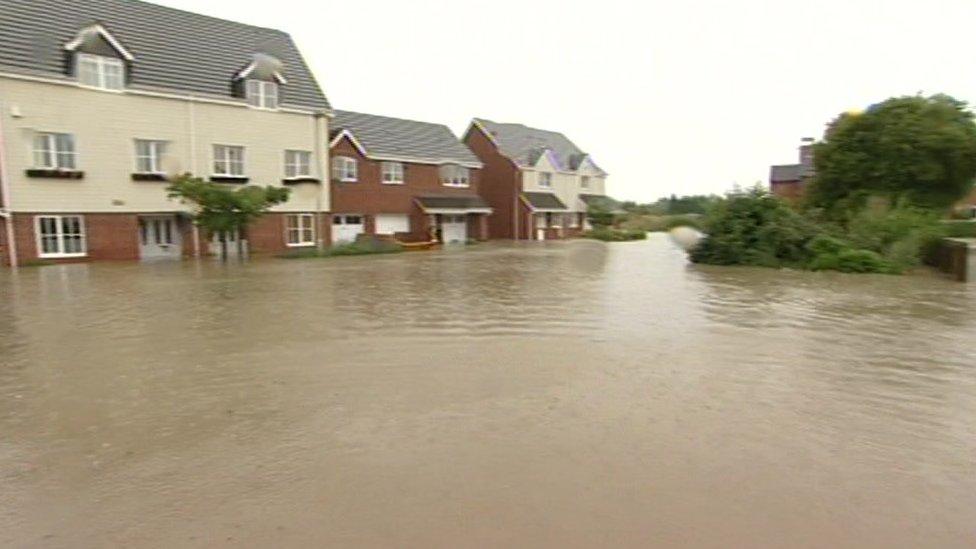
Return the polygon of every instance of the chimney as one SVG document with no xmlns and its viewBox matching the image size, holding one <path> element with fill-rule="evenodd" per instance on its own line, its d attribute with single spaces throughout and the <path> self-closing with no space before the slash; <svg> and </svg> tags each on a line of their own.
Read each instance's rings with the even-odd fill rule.
<svg viewBox="0 0 976 549">
<path fill-rule="evenodd" d="M 799 160 L 804 169 L 812 169 L 813 165 L 813 146 L 815 139 L 811 137 L 805 137 L 801 139 L 801 144 L 799 148 Z"/>
</svg>

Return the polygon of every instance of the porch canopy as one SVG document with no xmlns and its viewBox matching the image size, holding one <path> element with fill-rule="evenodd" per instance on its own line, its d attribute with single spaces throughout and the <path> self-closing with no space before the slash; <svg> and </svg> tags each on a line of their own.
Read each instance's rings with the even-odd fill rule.
<svg viewBox="0 0 976 549">
<path fill-rule="evenodd" d="M 569 212 L 567 207 L 554 193 L 540 192 L 522 192 L 522 200 L 531 208 L 533 212 L 556 212 L 560 213 Z"/>
<path fill-rule="evenodd" d="M 466 214 L 491 214 L 493 210 L 480 196 L 474 195 L 469 195 L 465 196 L 427 196 L 415 197 L 415 201 L 425 214 L 430 214 L 463 215 Z"/>
</svg>

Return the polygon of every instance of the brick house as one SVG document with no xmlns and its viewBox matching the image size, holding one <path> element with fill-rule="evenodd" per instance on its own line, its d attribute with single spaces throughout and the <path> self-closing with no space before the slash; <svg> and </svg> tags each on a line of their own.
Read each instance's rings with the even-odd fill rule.
<svg viewBox="0 0 976 549">
<path fill-rule="evenodd" d="M 527 127 L 521 124 L 501 123 L 475 118 L 467 129 L 463 141 L 484 164 L 480 193 L 496 212 L 489 220 L 489 232 L 492 238 L 531 240 L 546 240 L 578 236 L 585 229 L 587 208 L 605 194 L 606 172 L 599 168 L 590 157 L 561 133 Z"/>
<path fill-rule="evenodd" d="M 813 138 L 804 138 L 799 149 L 799 162 L 795 164 L 779 165 L 772 165 L 770 171 L 770 189 L 773 194 L 788 201 L 794 202 L 798 201 L 803 197 L 805 186 L 815 172 L 813 162 Z"/>
<path fill-rule="evenodd" d="M 329 238 L 327 185 L 323 184 L 327 155 L 328 115 L 332 110 L 290 37 L 279 31 L 241 24 L 134 0 L 1 0 L 0 5 L 0 128 L 0 246 L 4 262 L 161 259 L 208 253 L 214 242 L 188 221 L 188 207 L 166 197 L 167 177 L 186 172 L 224 184 L 290 186 L 291 198 L 251 227 L 245 237 L 254 252 L 278 252 L 292 247 L 311 246 Z"/>
<path fill-rule="evenodd" d="M 492 209 L 479 194 L 482 163 L 445 125 L 337 110 L 332 125 L 330 152 L 332 158 L 331 193 L 333 242 L 352 241 L 362 234 L 388 236 L 404 242 L 438 241 L 463 243 L 469 239 L 484 240 L 488 238 L 488 222 Z"/>
</svg>

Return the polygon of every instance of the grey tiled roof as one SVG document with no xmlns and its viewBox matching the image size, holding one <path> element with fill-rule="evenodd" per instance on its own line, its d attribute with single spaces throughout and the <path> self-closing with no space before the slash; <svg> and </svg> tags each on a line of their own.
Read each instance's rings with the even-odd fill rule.
<svg viewBox="0 0 976 549">
<path fill-rule="evenodd" d="M 233 77 L 253 61 L 255 53 L 269 55 L 281 60 L 283 76 L 289 81 L 281 87 L 282 105 L 328 111 L 330 106 L 289 35 L 280 31 L 237 23 L 135 0 L 0 0 L 0 70 L 52 77 L 66 77 L 67 58 L 64 48 L 82 29 L 99 23 L 135 57 L 129 72 L 131 88 L 154 89 L 232 98 Z"/>
<path fill-rule="evenodd" d="M 540 192 L 523 192 L 522 195 L 532 208 L 538 210 L 569 210 L 554 193 Z"/>
<path fill-rule="evenodd" d="M 489 132 L 497 144 L 502 154 L 513 160 L 521 166 L 533 166 L 546 149 L 551 151 L 560 169 L 569 171 L 576 170 L 587 155 L 563 134 L 556 132 L 527 127 L 523 124 L 511 123 L 499 123 L 484 119 L 476 118 L 475 122 L 479 124 Z"/>
<path fill-rule="evenodd" d="M 803 166 L 799 164 L 792 164 L 790 165 L 771 165 L 770 182 L 796 181 L 801 180 L 801 173 L 803 170 Z"/>
<path fill-rule="evenodd" d="M 424 161 L 437 163 L 448 162 L 458 163 L 474 167 L 481 167 L 482 163 L 453 133 L 446 125 L 345 111 L 335 111 L 335 117 L 330 126 L 334 135 L 344 129 L 349 130 L 371 156 L 387 157 L 402 160 Z"/>
<path fill-rule="evenodd" d="M 468 196 L 425 196 L 415 197 L 423 209 L 491 209 L 490 205 L 483 199 L 480 196 L 474 195 Z"/>
</svg>

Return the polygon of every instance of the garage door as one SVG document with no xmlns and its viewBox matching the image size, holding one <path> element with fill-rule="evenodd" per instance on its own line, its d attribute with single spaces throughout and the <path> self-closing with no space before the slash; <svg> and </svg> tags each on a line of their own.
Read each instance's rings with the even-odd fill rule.
<svg viewBox="0 0 976 549">
<path fill-rule="evenodd" d="M 444 215 L 442 221 L 442 238 L 444 243 L 465 243 L 467 240 L 467 220 L 465 215 Z"/>
<path fill-rule="evenodd" d="M 376 234 L 387 235 L 391 235 L 397 233 L 405 233 L 410 232 L 409 223 L 409 218 L 407 214 L 378 214 L 376 217 Z"/>
<path fill-rule="evenodd" d="M 364 232 L 363 216 L 356 214 L 338 214 L 333 216 L 332 238 L 333 243 L 350 242 L 355 241 L 358 235 Z"/>
</svg>

